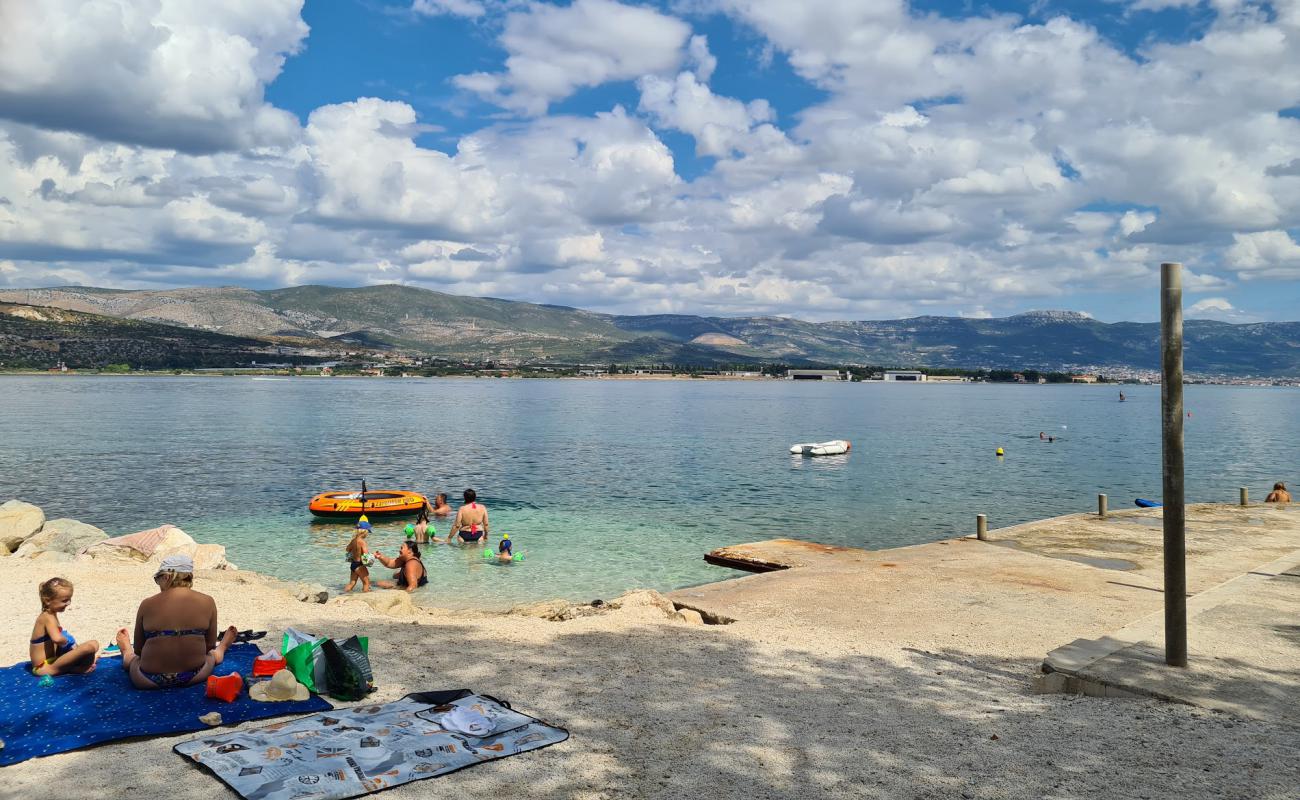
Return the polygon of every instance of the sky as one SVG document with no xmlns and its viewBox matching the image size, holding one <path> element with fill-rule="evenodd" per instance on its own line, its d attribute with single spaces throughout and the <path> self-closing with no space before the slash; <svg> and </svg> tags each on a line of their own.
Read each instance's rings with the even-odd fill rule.
<svg viewBox="0 0 1300 800">
<path fill-rule="evenodd" d="M 1106 321 L 1159 319 L 1159 263 L 1182 261 L 1186 316 L 1239 323 L 1300 318 L 1300 0 L 990 0 L 669 0 L 662 2 L 494 0 L 0 0 L 0 289 L 77 285 L 134 289 L 235 285 L 255 288 L 392 283 L 625 314 L 779 315 L 812 320 L 897 318 L 922 315 L 1005 316 L 1035 309 L 1072 309 Z"/>
</svg>

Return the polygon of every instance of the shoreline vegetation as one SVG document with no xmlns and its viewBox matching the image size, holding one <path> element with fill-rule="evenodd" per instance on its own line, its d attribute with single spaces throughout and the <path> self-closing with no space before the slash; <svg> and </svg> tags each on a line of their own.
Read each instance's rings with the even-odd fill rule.
<svg viewBox="0 0 1300 800">
<path fill-rule="evenodd" d="M 813 593 L 782 583 L 812 579 L 797 568 L 665 595 L 634 591 L 599 606 L 558 602 L 500 613 L 415 607 L 403 591 L 379 591 L 316 602 L 254 572 L 199 568 L 194 586 L 216 599 L 221 625 L 270 630 L 272 641 L 288 626 L 325 636 L 367 635 L 378 690 L 366 703 L 388 702 L 412 692 L 464 687 L 509 699 L 515 708 L 571 730 L 571 741 L 537 754 L 442 778 L 436 789 L 474 794 L 607 800 L 614 797 L 749 800 L 760 797 L 1009 798 L 1163 795 L 1195 798 L 1249 795 L 1264 800 L 1290 798 L 1300 777 L 1294 757 L 1294 726 L 1150 699 L 1120 700 L 1029 691 L 1045 652 L 1071 637 L 1112 631 L 1136 610 L 1159 603 L 1159 593 L 1114 586 L 1110 571 L 964 539 L 872 553 L 849 551 L 841 566 L 879 588 L 865 606 L 839 585 L 842 573 Z M 26 655 L 24 616 L 37 610 L 36 585 L 55 574 L 74 582 L 77 600 L 60 618 L 78 637 L 99 638 L 129 622 L 139 601 L 153 592 L 150 565 L 137 558 L 80 558 L 58 547 L 80 549 L 103 541 L 104 532 L 68 535 L 69 521 L 41 521 L 40 529 L 65 530 L 62 540 L 47 537 L 27 549 L 35 558 L 0 555 L 0 604 L 11 610 L 0 644 L 13 661 Z M 184 767 L 171 749 L 182 737 L 128 740 L 4 767 L 4 786 L 16 796 L 38 796 L 54 773 L 67 785 L 98 786 L 114 765 L 131 764 L 127 785 L 141 797 L 206 798 L 224 790 L 206 775 Z M 677 596 L 728 586 L 738 593 L 708 601 L 739 609 L 720 625 L 683 612 Z"/>
<path fill-rule="evenodd" d="M 9 369 L 0 367 L 0 377 L 81 377 L 120 376 L 165 378 L 170 377 L 198 377 L 353 378 L 476 378 L 499 379 L 654 381 L 684 381 L 763 382 L 788 380 L 776 374 L 722 374 L 717 371 L 684 369 L 663 374 L 635 372 L 630 366 L 627 372 L 583 374 L 578 367 L 535 369 L 512 367 L 471 367 L 456 369 L 426 370 L 351 370 L 322 372 L 319 368 L 242 367 L 150 370 L 124 369 Z M 1021 373 L 980 370 L 927 370 L 919 368 L 928 375 L 948 377 L 948 380 L 925 381 L 930 384 L 1068 385 L 1107 386 L 1159 385 L 1159 379 L 1115 378 L 1097 374 L 1094 380 L 1071 380 L 1067 373 L 1038 373 L 1032 370 Z M 1269 387 L 1300 387 L 1300 378 L 1199 376 L 1185 375 L 1187 385 L 1223 385 Z M 840 367 L 852 377 L 840 383 L 884 383 L 877 377 L 861 377 L 861 369 Z M 872 370 L 867 376 L 877 375 L 881 370 Z M 1040 381 L 1033 377 L 1042 374 L 1045 379 Z"/>
</svg>

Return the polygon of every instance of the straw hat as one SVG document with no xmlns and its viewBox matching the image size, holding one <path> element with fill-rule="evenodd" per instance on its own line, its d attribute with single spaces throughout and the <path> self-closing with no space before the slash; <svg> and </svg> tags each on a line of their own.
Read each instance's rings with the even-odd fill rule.
<svg viewBox="0 0 1300 800">
<path fill-rule="evenodd" d="M 287 669 L 283 669 L 276 672 L 272 678 L 268 681 L 253 684 L 249 690 L 250 697 L 254 700 L 266 702 L 289 701 L 299 701 L 308 699 L 310 693 L 307 688 L 296 679 L 292 672 Z"/>
</svg>

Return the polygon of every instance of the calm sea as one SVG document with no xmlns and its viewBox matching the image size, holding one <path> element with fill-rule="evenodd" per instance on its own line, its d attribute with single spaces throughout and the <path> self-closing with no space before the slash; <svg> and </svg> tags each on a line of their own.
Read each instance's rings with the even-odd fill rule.
<svg viewBox="0 0 1300 800">
<path fill-rule="evenodd" d="M 1126 387 L 1124 404 L 1113 386 L 912 385 L 786 382 L 251 378 L 3 377 L 0 381 L 0 500 L 15 496 L 42 506 L 49 517 L 77 517 L 115 535 L 171 522 L 201 541 L 222 543 L 239 567 L 340 588 L 346 579 L 347 524 L 314 522 L 305 507 L 312 494 L 326 489 L 403 488 L 452 495 L 472 486 L 490 509 L 493 533 L 508 532 L 527 560 L 506 566 L 483 561 L 481 549 L 432 546 L 425 557 L 431 581 L 418 598 L 429 604 L 497 608 L 532 599 L 611 597 L 630 587 L 669 589 L 735 576 L 701 561 L 705 551 L 723 545 L 781 536 L 879 549 L 969 533 L 976 513 L 987 513 L 991 528 L 1095 507 L 1095 494 L 1108 493 L 1112 508 L 1131 507 L 1134 497 L 1160 498 L 1159 387 Z M 1275 480 L 1299 481 L 1300 389 L 1192 386 L 1186 388 L 1187 493 L 1190 501 L 1233 501 L 1240 485 L 1260 499 Z M 791 443 L 832 438 L 854 442 L 847 456 L 806 459 L 788 455 Z M 400 522 L 379 523 L 371 545 L 392 554 L 403 537 Z"/>
</svg>

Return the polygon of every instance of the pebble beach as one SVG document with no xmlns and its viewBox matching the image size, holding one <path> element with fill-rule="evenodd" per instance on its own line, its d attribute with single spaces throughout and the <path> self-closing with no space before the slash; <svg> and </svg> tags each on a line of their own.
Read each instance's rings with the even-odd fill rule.
<svg viewBox="0 0 1300 800">
<path fill-rule="evenodd" d="M 921 623 L 912 635 L 846 636 L 833 625 L 818 625 L 815 607 L 707 625 L 655 592 L 635 591 L 597 607 L 554 602 L 498 613 L 439 610 L 413 605 L 405 594 L 389 591 L 304 603 L 291 587 L 238 568 L 196 572 L 195 587 L 215 597 L 223 625 L 269 630 L 275 639 L 288 625 L 328 636 L 368 634 L 379 702 L 412 692 L 463 687 L 502 696 L 522 710 L 572 731 L 565 744 L 392 790 L 391 797 L 518 796 L 557 798 L 943 798 L 1210 797 L 1293 798 L 1300 781 L 1296 728 L 1158 701 L 1031 694 L 1030 682 L 1049 643 L 1032 623 L 1000 642 L 996 656 L 979 647 L 979 629 L 959 640 Z M 205 798 L 234 795 L 170 750 L 187 736 L 115 743 L 13 765 L 0 772 L 3 797 L 38 797 L 54 776 L 86 798 L 146 797 Z M 61 621 L 79 637 L 108 641 L 115 629 L 131 622 L 139 601 L 153 591 L 150 565 L 102 560 L 45 561 L 0 556 L 0 601 L 9 624 L 0 629 L 0 647 L 14 663 L 25 657 L 29 618 L 37 613 L 36 585 L 59 574 L 76 584 L 74 602 Z"/>
</svg>

